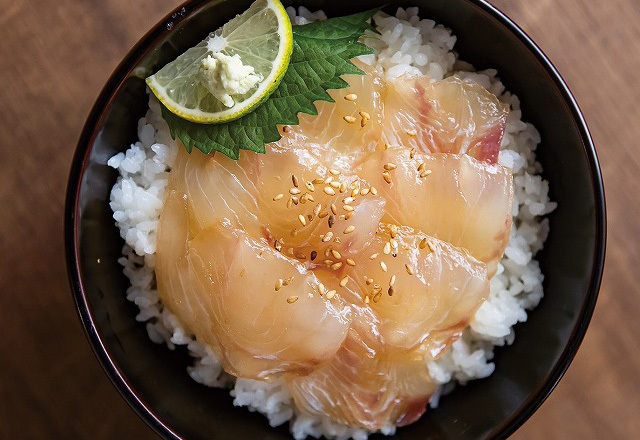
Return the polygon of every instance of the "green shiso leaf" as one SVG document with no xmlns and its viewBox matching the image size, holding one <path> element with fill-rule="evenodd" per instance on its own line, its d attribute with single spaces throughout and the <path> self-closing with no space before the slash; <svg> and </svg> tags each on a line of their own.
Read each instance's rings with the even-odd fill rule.
<svg viewBox="0 0 640 440">
<path fill-rule="evenodd" d="M 281 137 L 277 128 L 279 124 L 294 125 L 299 124 L 298 113 L 317 115 L 316 101 L 334 101 L 326 90 L 346 88 L 349 84 L 340 77 L 347 74 L 365 74 L 352 63 L 351 59 L 358 56 L 374 53 L 373 49 L 357 41 L 368 30 L 377 32 L 369 22 L 371 18 L 379 9 L 293 27 L 294 44 L 290 64 L 279 86 L 262 105 L 252 112 L 236 120 L 222 124 L 199 124 L 181 118 L 161 105 L 163 118 L 167 121 L 172 137 L 181 141 L 190 153 L 195 147 L 206 154 L 217 151 L 237 160 L 241 149 L 264 153 L 266 143 L 278 141 Z"/>
</svg>

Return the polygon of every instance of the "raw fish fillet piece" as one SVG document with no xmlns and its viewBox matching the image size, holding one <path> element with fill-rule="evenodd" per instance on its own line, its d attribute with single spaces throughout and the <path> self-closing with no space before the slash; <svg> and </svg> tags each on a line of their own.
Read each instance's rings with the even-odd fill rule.
<svg viewBox="0 0 640 440">
<path fill-rule="evenodd" d="M 509 110 L 508 105 L 500 102 L 497 97 L 478 84 L 466 82 L 454 76 L 432 83 L 428 78 L 402 77 L 388 84 L 383 95 L 384 111 L 384 119 L 382 133 L 383 140 L 393 146 L 402 146 L 424 152 L 467 154 L 479 160 L 496 164 Z"/>
<path fill-rule="evenodd" d="M 317 275 L 328 288 L 337 288 L 340 296 L 352 309 L 352 323 L 346 341 L 333 359 L 305 376 L 288 374 L 288 385 L 297 406 L 303 413 L 331 418 L 346 425 L 374 429 L 395 425 L 401 426 L 414 422 L 425 410 L 426 404 L 435 387 L 426 367 L 427 360 L 438 357 L 447 344 L 457 339 L 489 292 L 486 265 L 476 260 L 465 251 L 406 227 L 402 228 L 381 224 L 374 242 L 368 251 L 378 253 L 378 257 L 361 256 L 356 266 L 343 268 L 337 279 L 346 275 L 350 280 L 343 288 L 335 287 L 335 276 L 321 272 Z M 398 244 L 385 255 L 384 246 L 391 240 Z M 387 271 L 383 270 L 379 262 L 385 262 Z M 410 265 L 412 275 L 407 272 L 405 265 Z M 431 246 L 419 244 L 426 239 Z"/>
<path fill-rule="evenodd" d="M 338 297 L 330 301 L 318 294 L 308 295 L 317 289 L 318 279 L 301 264 L 278 253 L 263 239 L 257 239 L 240 230 L 221 226 L 211 226 L 190 237 L 189 215 L 185 200 L 173 191 L 168 197 L 158 231 L 157 274 L 158 290 L 163 302 L 199 340 L 217 349 L 226 371 L 242 378 L 269 379 L 276 373 L 287 371 L 304 373 L 334 356 L 344 340 L 350 325 L 350 310 Z M 280 278 L 285 284 L 276 291 L 275 287 Z M 297 300 L 290 304 L 286 299 L 296 296 Z"/>
<path fill-rule="evenodd" d="M 376 186 L 386 201 L 384 221 L 401 225 L 406 225 L 458 247 L 466 248 L 475 258 L 488 264 L 489 276 L 493 274 L 508 242 L 511 230 L 513 194 L 512 176 L 509 169 L 498 165 L 479 161 L 467 155 L 416 153 L 412 159 L 407 148 L 391 148 L 371 154 L 359 170 L 359 174 Z M 388 163 L 394 164 L 396 168 L 389 172 L 391 183 L 384 182 L 382 174 L 383 166 Z"/>
</svg>

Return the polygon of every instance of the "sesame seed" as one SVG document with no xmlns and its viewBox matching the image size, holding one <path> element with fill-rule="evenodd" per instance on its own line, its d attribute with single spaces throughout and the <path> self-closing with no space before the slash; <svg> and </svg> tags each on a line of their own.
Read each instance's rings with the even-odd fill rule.
<svg viewBox="0 0 640 440">
<path fill-rule="evenodd" d="M 317 250 L 316 252 L 315 250 L 311 252 L 310 257 L 311 261 L 314 261 L 316 259 L 317 255 Z"/>
<path fill-rule="evenodd" d="M 325 179 L 324 183 L 328 185 L 329 184 L 333 181 L 333 176 L 330 176 Z"/>
<path fill-rule="evenodd" d="M 393 286 L 395 283 L 396 279 L 396 275 L 395 274 L 391 276 L 389 283 L 390 286 Z"/>
<path fill-rule="evenodd" d="M 369 295 L 366 295 L 364 299 L 365 304 L 369 304 L 370 303 L 370 299 Z"/>
<path fill-rule="evenodd" d="M 397 233 L 397 230 L 394 224 L 390 229 L 390 234 L 391 238 L 395 238 Z"/>
<path fill-rule="evenodd" d="M 291 199 L 292 203 L 297 206 L 299 202 L 299 198 L 295 196 L 292 196 Z"/>
<path fill-rule="evenodd" d="M 341 287 L 345 287 L 347 285 L 348 281 L 349 280 L 347 276 L 346 276 L 339 282 L 341 283 L 339 283 Z"/>
<path fill-rule="evenodd" d="M 392 238 L 391 240 L 390 238 L 390 243 L 392 247 L 397 249 L 398 248 L 398 244 L 397 240 L 396 240 Z"/>
<path fill-rule="evenodd" d="M 319 203 L 314 209 L 313 214 L 317 216 L 318 216 L 322 208 L 322 205 Z"/>
<path fill-rule="evenodd" d="M 275 284 L 275 291 L 279 291 L 283 286 L 283 279 L 278 279 Z"/>
<path fill-rule="evenodd" d="M 420 172 L 423 171 L 426 166 L 426 164 L 427 163 L 424 162 L 420 163 L 416 170 Z"/>
<path fill-rule="evenodd" d="M 324 183 L 324 180 L 325 179 L 317 177 L 319 178 L 315 178 L 312 182 L 314 184 L 320 184 Z"/>
<path fill-rule="evenodd" d="M 323 211 L 318 214 L 318 218 L 323 218 L 327 216 L 329 214 L 325 211 Z"/>
<path fill-rule="evenodd" d="M 353 197 L 357 196 L 360 192 L 359 188 L 354 188 L 351 193 L 351 197 Z"/>
<path fill-rule="evenodd" d="M 430 170 L 425 170 L 420 173 L 420 177 L 422 178 L 426 177 L 431 174 L 432 174 L 432 171 Z"/>
<path fill-rule="evenodd" d="M 346 216 L 347 215 L 343 214 L 339 216 L 339 219 L 342 220 L 346 220 Z"/>
<path fill-rule="evenodd" d="M 405 133 L 409 136 L 413 136 L 412 137 L 417 135 L 416 131 L 412 130 L 408 131 Z"/>
<path fill-rule="evenodd" d="M 343 258 L 342 257 L 339 251 L 332 249 L 331 252 L 334 258 L 339 259 Z"/>
<path fill-rule="evenodd" d="M 392 182 L 391 179 L 390 174 L 386 171 L 382 173 L 383 177 L 383 178 L 387 183 L 391 183 Z"/>
<path fill-rule="evenodd" d="M 397 166 L 395 164 L 391 163 L 385 163 L 383 167 L 385 170 L 390 171 L 396 169 Z"/>
<path fill-rule="evenodd" d="M 346 197 L 343 201 L 343 203 L 347 205 L 353 202 L 354 200 L 354 198 L 352 197 Z"/>
<path fill-rule="evenodd" d="M 379 255 L 378 253 L 375 253 L 371 254 L 369 258 L 370 258 L 370 260 L 376 259 Z"/>
<path fill-rule="evenodd" d="M 297 188 L 299 185 L 299 183 L 297 177 L 294 175 L 291 176 L 293 186 Z"/>
<path fill-rule="evenodd" d="M 301 226 L 306 226 L 307 221 L 306 220 L 304 216 L 300 214 L 299 216 L 298 214 L 298 218 L 299 222 L 303 225 Z"/>
<path fill-rule="evenodd" d="M 381 267 L 384 272 L 387 272 L 387 266 L 385 262 L 381 261 L 380 264 Z"/>
<path fill-rule="evenodd" d="M 328 222 L 329 229 L 330 227 L 331 229 L 335 222 L 335 218 L 334 215 L 329 215 Z"/>
<path fill-rule="evenodd" d="M 384 150 L 388 150 L 391 146 L 389 143 L 385 143 L 384 146 Z"/>
<path fill-rule="evenodd" d="M 290 304 L 294 303 L 298 300 L 298 296 L 291 296 L 287 298 L 287 302 Z"/>
<path fill-rule="evenodd" d="M 352 93 L 345 95 L 344 99 L 348 101 L 353 101 L 357 100 L 357 95 Z"/>
<path fill-rule="evenodd" d="M 373 284 L 373 279 L 371 278 L 367 278 L 369 279 L 365 279 L 367 280 L 365 281 L 367 285 L 369 285 Z"/>
<path fill-rule="evenodd" d="M 388 290 L 388 294 L 389 296 L 393 296 L 394 292 L 394 290 L 393 286 L 389 286 Z"/>
<path fill-rule="evenodd" d="M 377 292 L 373 298 L 373 302 L 376 303 L 381 299 L 382 294 L 383 293 L 379 292 L 378 293 Z"/>
<path fill-rule="evenodd" d="M 314 182 L 308 181 L 305 184 L 305 185 L 309 191 L 313 192 L 315 191 L 315 187 L 313 183 Z"/>
<path fill-rule="evenodd" d="M 273 197 L 273 201 L 276 201 L 281 199 L 285 196 L 281 193 Z"/>
<path fill-rule="evenodd" d="M 324 264 L 328 267 L 330 267 L 334 262 L 334 261 L 330 259 L 326 259 L 325 261 L 324 259 Z M 325 256 L 327 255 L 325 252 Z"/>
<path fill-rule="evenodd" d="M 325 186 L 323 190 L 328 195 L 335 195 L 335 190 L 329 186 Z"/>
<path fill-rule="evenodd" d="M 348 234 L 353 232 L 355 230 L 355 226 L 353 225 L 349 225 L 343 232 L 344 234 Z"/>
<path fill-rule="evenodd" d="M 322 283 L 318 283 L 318 290 L 321 296 L 322 295 L 325 293 L 325 287 Z"/>
<path fill-rule="evenodd" d="M 326 297 L 329 301 L 330 300 L 336 295 L 336 291 L 335 290 L 331 290 L 327 292 Z"/>
<path fill-rule="evenodd" d="M 414 158 L 416 153 L 416 149 L 415 148 L 411 148 L 409 156 L 411 160 L 412 159 Z"/>
<path fill-rule="evenodd" d="M 418 248 L 423 249 L 427 246 L 427 240 L 428 239 L 424 238 L 420 241 L 419 246 L 420 247 Z"/>
<path fill-rule="evenodd" d="M 274 246 L 274 247 L 277 251 L 281 251 L 282 247 L 282 243 L 281 245 L 280 241 L 275 241 Z"/>
<path fill-rule="evenodd" d="M 352 206 L 348 205 L 343 205 L 343 209 L 350 212 L 354 211 L 354 208 Z"/>
<path fill-rule="evenodd" d="M 346 122 L 351 124 L 356 122 L 356 118 L 352 116 L 348 115 L 347 115 L 343 117 L 343 118 Z"/>
<path fill-rule="evenodd" d="M 346 258 L 346 263 L 351 266 L 356 266 L 356 264 L 354 260 L 349 258 L 347 260 Z"/>
<path fill-rule="evenodd" d="M 331 212 L 335 215 L 339 214 L 338 213 L 338 212 L 337 208 L 335 204 L 331 204 L 330 206 Z"/>
<path fill-rule="evenodd" d="M 336 176 L 340 175 L 341 172 L 339 170 L 333 169 L 329 169 L 329 173 L 334 176 Z"/>
<path fill-rule="evenodd" d="M 378 193 L 378 191 L 376 187 L 372 186 L 370 190 L 372 194 L 372 195 L 376 196 Z"/>
<path fill-rule="evenodd" d="M 432 243 L 428 241 L 427 244 L 427 245 L 431 251 L 431 252 L 435 252 L 435 248 L 433 244 Z"/>
<path fill-rule="evenodd" d="M 334 238 L 334 242 L 337 243 L 341 243 L 340 237 L 335 236 L 337 237 Z"/>
<path fill-rule="evenodd" d="M 293 204 L 293 201 L 290 197 L 290 199 L 288 199 L 287 204 L 287 208 L 291 208 Z"/>
<path fill-rule="evenodd" d="M 315 200 L 313 196 L 311 194 L 305 193 L 305 197 L 307 201 L 308 200 L 312 202 L 315 202 Z"/>
<path fill-rule="evenodd" d="M 350 211 L 352 212 L 347 212 L 346 216 L 345 214 L 345 219 L 347 220 L 351 218 L 354 214 L 354 211 Z"/>
<path fill-rule="evenodd" d="M 301 190 L 297 188 L 294 187 L 289 190 L 289 193 L 293 195 L 296 195 L 301 193 Z"/>
<path fill-rule="evenodd" d="M 326 242 L 330 241 L 333 237 L 334 233 L 330 231 L 326 233 L 322 239 L 322 242 Z"/>
<path fill-rule="evenodd" d="M 283 286 L 286 286 L 292 283 L 294 279 L 295 278 L 291 276 L 283 280 Z"/>
<path fill-rule="evenodd" d="M 331 268 L 333 270 L 337 270 L 341 268 L 343 264 L 342 262 L 337 262 L 333 264 L 332 263 Z"/>
<path fill-rule="evenodd" d="M 332 188 L 339 189 L 341 184 L 339 184 L 341 183 L 337 181 L 333 181 L 329 183 Z"/>
<path fill-rule="evenodd" d="M 414 275 L 414 272 L 412 268 L 407 264 L 405 264 L 405 268 L 407 273 L 409 274 L 407 275 Z"/>
<path fill-rule="evenodd" d="M 387 255 L 390 253 L 391 249 L 390 243 L 388 242 L 386 242 L 383 248 L 383 252 L 386 256 Z"/>
<path fill-rule="evenodd" d="M 340 185 L 340 192 L 342 193 L 346 192 L 347 186 L 346 182 L 342 182 Z"/>
<path fill-rule="evenodd" d="M 359 192 L 363 195 L 367 195 L 369 192 L 369 188 L 364 188 Z"/>
<path fill-rule="evenodd" d="M 360 123 L 361 127 L 365 127 L 367 124 L 369 120 L 370 119 L 364 118 L 362 118 Z"/>
<path fill-rule="evenodd" d="M 359 111 L 359 115 L 364 119 L 371 119 L 371 117 L 369 113 L 365 111 Z"/>
</svg>

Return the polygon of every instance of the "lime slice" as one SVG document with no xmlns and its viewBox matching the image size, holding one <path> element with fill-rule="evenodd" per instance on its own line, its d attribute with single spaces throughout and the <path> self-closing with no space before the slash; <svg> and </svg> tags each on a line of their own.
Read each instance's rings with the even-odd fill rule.
<svg viewBox="0 0 640 440">
<path fill-rule="evenodd" d="M 236 119 L 250 112 L 262 103 L 278 86 L 288 67 L 293 46 L 292 28 L 288 15 L 279 0 L 257 0 L 242 14 L 237 16 L 197 45 L 189 49 L 145 81 L 158 99 L 174 114 L 194 122 L 205 123 L 221 123 Z"/>
</svg>

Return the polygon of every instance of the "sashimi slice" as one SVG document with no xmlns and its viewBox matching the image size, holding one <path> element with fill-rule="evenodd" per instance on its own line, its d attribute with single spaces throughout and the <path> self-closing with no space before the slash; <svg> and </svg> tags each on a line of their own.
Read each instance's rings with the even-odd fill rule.
<svg viewBox="0 0 640 440">
<path fill-rule="evenodd" d="M 454 76 L 432 83 L 428 78 L 402 77 L 388 84 L 383 97 L 384 107 L 384 117 L 382 139 L 393 146 L 402 146 L 424 152 L 467 154 L 479 160 L 496 164 L 509 110 L 507 105 L 499 101 L 497 97 L 478 84 L 466 82 Z"/>
<path fill-rule="evenodd" d="M 371 155 L 363 165 L 360 174 L 376 186 L 386 201 L 384 221 L 408 226 L 467 250 L 477 259 L 488 264 L 490 276 L 494 273 L 508 243 L 512 219 L 513 188 L 511 170 L 499 165 L 479 161 L 467 155 L 435 154 L 411 153 L 407 148 L 392 148 Z M 391 164 L 394 169 L 388 172 L 389 184 L 383 179 L 384 164 Z"/>
<path fill-rule="evenodd" d="M 263 240 L 256 239 L 239 230 L 216 226 L 209 227 L 188 240 L 188 212 L 182 200 L 173 193 L 169 197 L 159 226 L 157 262 L 158 290 L 163 302 L 199 340 L 219 350 L 225 371 L 243 378 L 269 379 L 276 373 L 287 371 L 308 372 L 315 366 L 333 357 L 346 337 L 350 322 L 350 309 L 337 297 L 330 300 L 317 293 L 318 279 L 300 263 L 285 257 L 273 249 Z"/>
</svg>

